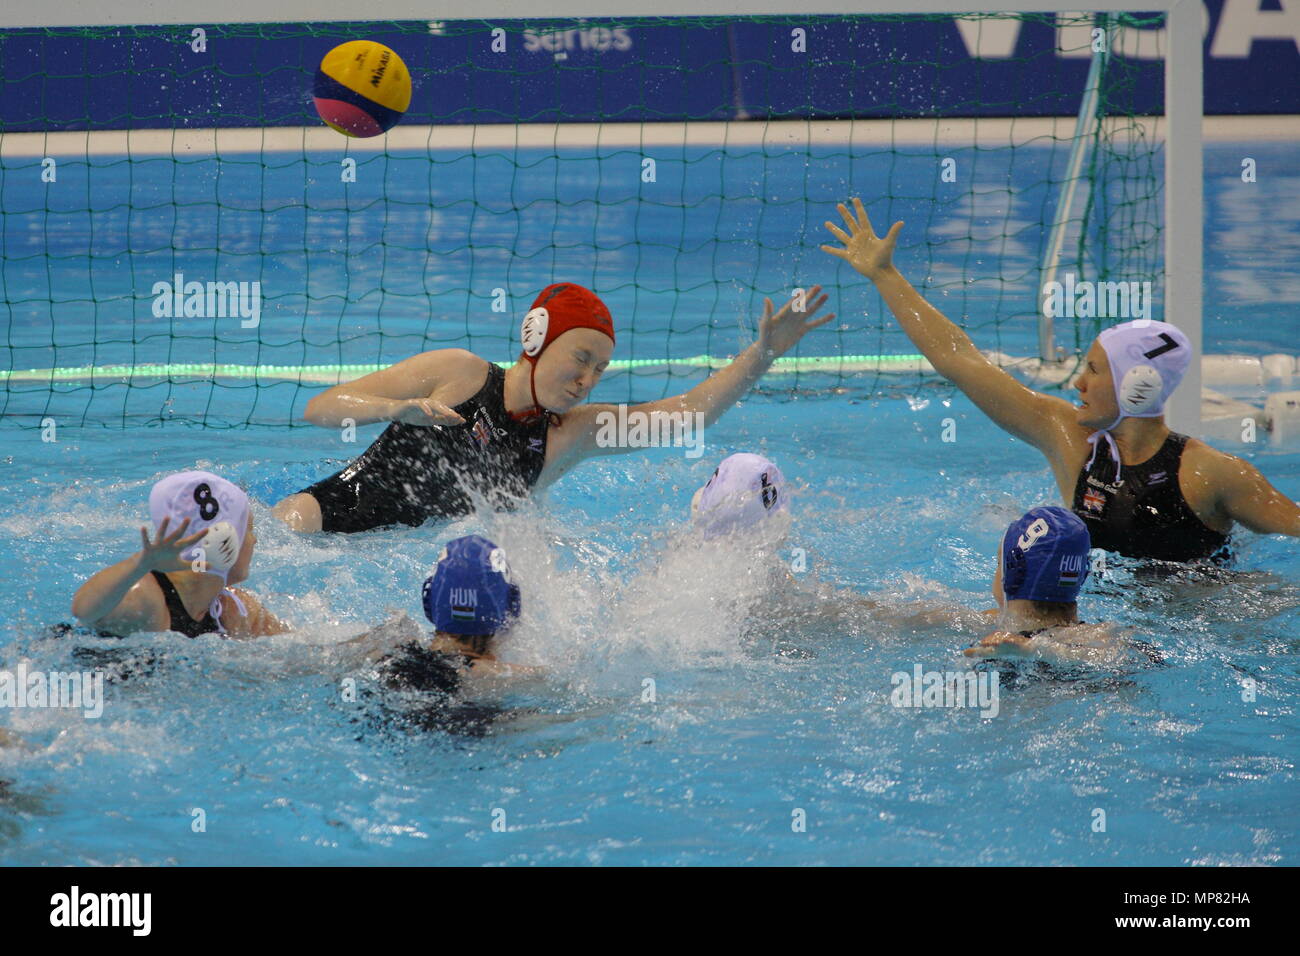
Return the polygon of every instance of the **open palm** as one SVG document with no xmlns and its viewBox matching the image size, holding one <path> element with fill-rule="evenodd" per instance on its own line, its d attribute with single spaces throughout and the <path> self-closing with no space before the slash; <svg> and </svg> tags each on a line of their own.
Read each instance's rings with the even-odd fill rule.
<svg viewBox="0 0 1300 956">
<path fill-rule="evenodd" d="M 825 324 L 835 317 L 834 312 L 814 321 L 805 321 L 820 310 L 828 302 L 828 296 L 821 293 L 822 287 L 818 284 L 801 296 L 797 296 L 775 313 L 771 298 L 764 298 L 764 313 L 759 324 L 759 348 L 765 354 L 772 357 L 780 356 L 790 349 L 809 331 Z"/>
<path fill-rule="evenodd" d="M 856 215 L 843 204 L 838 204 L 837 208 L 847 228 L 847 233 L 830 221 L 825 222 L 826 228 L 842 243 L 843 247 L 827 244 L 820 247 L 823 251 L 848 261 L 859 273 L 873 280 L 892 267 L 892 257 L 898 235 L 903 225 L 902 221 L 895 222 L 884 238 L 876 236 L 860 198 L 853 198 Z"/>
</svg>

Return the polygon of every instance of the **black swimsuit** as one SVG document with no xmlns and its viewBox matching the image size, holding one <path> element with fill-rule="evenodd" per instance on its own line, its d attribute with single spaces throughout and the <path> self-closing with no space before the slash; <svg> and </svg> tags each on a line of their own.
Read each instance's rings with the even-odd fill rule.
<svg viewBox="0 0 1300 956">
<path fill-rule="evenodd" d="M 377 667 L 383 684 L 390 689 L 429 692 L 453 695 L 460 689 L 462 679 L 461 668 L 473 666 L 473 658 L 442 651 L 436 651 L 415 642 L 408 642 L 399 646 L 394 654 L 386 656 L 380 660 Z"/>
<path fill-rule="evenodd" d="M 482 496 L 493 508 L 508 509 L 519 503 L 537 481 L 545 463 L 548 417 L 540 416 L 524 423 L 511 418 L 504 405 L 505 372 L 489 362 L 487 378 L 476 394 L 453 409 L 466 420 L 462 426 L 417 426 L 393 422 L 367 450 L 342 470 L 303 490 L 319 501 L 324 531 L 358 532 L 398 523 L 415 526 L 431 518 L 452 519 L 473 512 L 475 494 Z"/>
<path fill-rule="evenodd" d="M 169 614 L 169 630 L 177 632 L 193 639 L 201 634 L 221 632 L 220 624 L 211 616 L 210 612 L 206 612 L 202 618 L 197 620 L 190 616 L 174 586 L 163 572 L 151 572 L 163 593 L 167 610 Z"/>
<path fill-rule="evenodd" d="M 1219 564 L 1230 559 L 1229 536 L 1207 527 L 1189 507 L 1179 487 L 1179 466 L 1188 437 L 1172 432 L 1155 455 L 1141 464 L 1119 466 L 1100 444 L 1091 467 L 1085 466 L 1077 480 L 1072 509 L 1088 526 L 1093 547 L 1131 557 L 1186 562 L 1209 558 Z M 1118 469 L 1121 480 L 1114 480 Z"/>
<path fill-rule="evenodd" d="M 470 736 L 483 736 L 503 713 L 499 707 L 460 699 L 459 694 L 463 680 L 463 668 L 473 667 L 474 659 L 467 656 L 431 649 L 414 642 L 408 642 L 398 647 L 393 654 L 381 659 L 376 666 L 380 682 L 387 689 L 406 693 L 401 699 L 390 698 L 380 706 L 380 714 L 385 722 L 415 730 L 435 730 Z"/>
</svg>

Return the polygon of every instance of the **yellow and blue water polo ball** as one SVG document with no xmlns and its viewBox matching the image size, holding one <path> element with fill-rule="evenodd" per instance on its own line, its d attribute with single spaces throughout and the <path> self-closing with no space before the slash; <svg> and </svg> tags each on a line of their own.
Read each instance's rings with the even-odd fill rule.
<svg viewBox="0 0 1300 956">
<path fill-rule="evenodd" d="M 412 91 L 410 72 L 395 51 L 382 44 L 367 39 L 342 43 L 325 55 L 315 77 L 313 92 L 315 106 L 322 120 L 332 128 L 348 136 L 369 137 L 380 135 L 395 125 L 409 107 Z"/>
</svg>

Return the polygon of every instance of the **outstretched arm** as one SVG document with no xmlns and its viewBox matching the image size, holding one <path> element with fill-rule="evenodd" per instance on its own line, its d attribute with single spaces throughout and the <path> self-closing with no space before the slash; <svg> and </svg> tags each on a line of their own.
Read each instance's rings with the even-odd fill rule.
<svg viewBox="0 0 1300 956">
<path fill-rule="evenodd" d="M 873 281 L 905 333 L 939 373 L 952 382 L 999 426 L 1045 452 L 1057 451 L 1074 421 L 1073 408 L 1067 401 L 1032 390 L 987 359 L 974 345 L 967 334 L 926 301 L 893 265 L 892 254 L 903 223 L 897 221 L 883 238 L 876 236 L 860 199 L 853 199 L 857 216 L 841 203 L 837 207 L 849 232 L 828 221 L 825 226 L 844 246 L 823 245 L 821 249 L 850 263 L 857 271 Z"/>
<path fill-rule="evenodd" d="M 809 331 L 825 324 L 835 317 L 834 312 L 812 321 L 829 299 L 817 284 L 803 296 L 794 298 L 775 313 L 771 299 L 765 299 L 765 309 L 759 324 L 759 339 L 739 354 L 727 365 L 687 392 L 659 400 L 635 405 L 628 409 L 629 414 L 656 415 L 667 413 L 694 415 L 701 412 L 704 426 L 710 426 L 751 389 L 767 371 L 775 359 L 789 350 Z M 564 419 L 566 428 L 571 420 L 576 427 L 573 450 L 577 458 L 628 451 L 626 447 L 602 447 L 596 442 L 599 414 L 616 412 L 616 406 L 605 404 L 584 405 Z"/>
</svg>

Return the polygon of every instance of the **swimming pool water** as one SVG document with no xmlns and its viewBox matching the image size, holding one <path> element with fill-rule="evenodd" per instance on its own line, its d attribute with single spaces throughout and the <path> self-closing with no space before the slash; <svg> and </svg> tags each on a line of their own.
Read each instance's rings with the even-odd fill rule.
<svg viewBox="0 0 1300 956">
<path fill-rule="evenodd" d="M 127 642 L 160 658 L 107 691 L 107 711 L 97 722 L 68 711 L 11 711 L 5 721 L 32 749 L 0 751 L 0 769 L 29 803 L 0 809 L 17 827 L 0 845 L 5 863 L 1095 863 L 1294 863 L 1298 849 L 1294 821 L 1300 559 L 1289 541 L 1245 535 L 1240 569 L 1213 579 L 1144 582 L 1114 568 L 1085 597 L 1087 619 L 1121 619 L 1162 651 L 1166 660 L 1002 685 L 1000 715 L 987 721 L 971 710 L 899 710 L 888 703 L 894 671 L 963 668 L 960 634 L 854 620 L 781 624 L 749 560 L 726 562 L 676 547 L 691 493 L 725 452 L 761 448 L 801 485 L 788 547 L 807 550 L 806 576 L 895 602 L 922 600 L 985 608 L 992 549 L 1005 522 L 1053 493 L 1035 452 L 995 431 L 963 398 L 746 404 L 709 432 L 708 455 L 693 462 L 671 449 L 588 463 L 558 484 L 547 507 L 440 528 L 301 539 L 269 520 L 264 497 L 256 509 L 260 543 L 251 586 L 301 629 L 296 635 L 245 643 L 162 637 Z M 49 623 L 65 619 L 71 592 L 91 568 L 127 553 L 150 481 L 167 470 L 199 463 L 256 489 L 314 469 L 320 437 L 304 430 L 271 441 L 241 432 L 221 438 L 179 430 L 164 443 L 142 432 L 11 446 L 4 479 L 4 667 L 75 668 L 70 642 L 41 636 Z M 305 643 L 335 641 L 398 608 L 418 617 L 418 585 L 449 536 L 483 530 L 509 552 L 525 591 L 526 619 L 504 656 L 548 670 L 506 700 L 530 712 L 481 739 L 382 733 L 339 697 L 340 680 L 363 669 L 353 654 Z M 1259 464 L 1287 494 L 1300 495 L 1300 453 L 1260 453 Z M 943 417 L 957 420 L 958 442 L 940 442 Z M 192 808 L 206 809 L 207 833 L 191 833 Z M 790 831 L 794 808 L 807 811 L 807 833 Z M 1107 832 L 1091 831 L 1094 808 L 1107 811 Z M 767 609 L 763 619 L 744 624 L 745 604 Z M 492 832 L 495 808 L 506 811 L 507 832 Z M 1241 700 L 1246 677 L 1258 682 L 1255 702 Z M 643 703 L 644 679 L 654 679 L 657 701 Z"/>
<path fill-rule="evenodd" d="M 138 636 L 120 644 L 130 675 L 109 685 L 102 719 L 56 710 L 0 710 L 0 724 L 25 742 L 0 751 L 0 862 L 7 864 L 736 864 L 1295 864 L 1300 685 L 1300 556 L 1292 540 L 1241 534 L 1239 566 L 1230 571 L 1155 578 L 1114 563 L 1087 587 L 1084 617 L 1122 621 L 1163 656 L 1043 675 L 1027 668 L 1005 675 L 997 718 L 965 710 L 890 706 L 895 671 L 963 669 L 966 634 L 824 613 L 773 583 L 763 560 L 698 550 L 682 533 L 692 492 L 731 451 L 762 451 L 798 486 L 783 562 L 805 552 L 802 587 L 838 587 L 883 601 L 987 607 L 993 548 L 1008 520 L 1057 494 L 1039 454 L 1002 433 L 950 387 L 906 382 L 888 389 L 868 377 L 840 394 L 753 396 L 708 430 L 701 459 L 668 448 L 586 462 L 523 512 L 349 537 L 297 537 L 269 519 L 269 504 L 351 456 L 377 429 L 363 429 L 354 447 L 319 429 L 65 428 L 51 444 L 29 422 L 0 425 L 0 668 L 77 669 L 81 640 L 48 636 L 85 576 L 134 548 L 150 483 L 173 469 L 207 467 L 246 486 L 254 496 L 259 545 L 249 586 L 299 630 L 253 643 Z M 336 644 L 396 610 L 419 616 L 419 586 L 446 539 L 481 531 L 507 550 L 524 590 L 525 616 L 503 656 L 546 669 L 504 698 L 519 714 L 482 739 L 384 730 L 339 694 L 342 680 L 364 674 L 359 654 Z M 1257 227 L 1237 185 L 1207 176 L 1207 349 L 1295 350 L 1300 297 L 1294 284 L 1300 229 L 1295 187 L 1264 183 L 1277 208 L 1268 243 L 1245 242 Z M 1284 493 L 1300 498 L 1300 451 L 1261 444 L 1231 449 L 1255 462 Z M 842 274 L 841 313 L 861 307 L 861 286 Z M 690 383 L 645 376 L 635 390 L 655 394 Z M 728 311 L 712 317 L 718 336 L 742 337 Z M 611 376 L 596 397 L 622 398 L 629 384 Z M 574 219 L 558 235 L 591 234 L 592 224 Z M 688 245 L 714 227 L 688 219 Z M 193 832 L 194 808 L 206 811 L 206 832 Z M 791 829 L 795 810 L 806 813 L 806 833 Z M 940 437 L 951 417 L 957 441 Z"/>
</svg>

